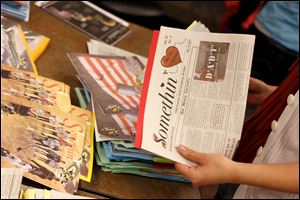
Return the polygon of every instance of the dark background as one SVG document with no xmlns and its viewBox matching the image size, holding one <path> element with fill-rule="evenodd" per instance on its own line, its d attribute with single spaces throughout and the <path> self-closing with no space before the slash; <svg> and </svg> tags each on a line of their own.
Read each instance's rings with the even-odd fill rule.
<svg viewBox="0 0 300 200">
<path fill-rule="evenodd" d="M 129 22 L 132 22 L 154 30 L 154 29 L 159 30 L 161 25 L 166 26 L 177 28 L 185 29 L 195 20 L 200 21 L 208 27 L 211 32 L 219 32 L 219 26 L 220 20 L 224 13 L 224 1 L 92 1 L 93 3 L 119 17 Z"/>
</svg>

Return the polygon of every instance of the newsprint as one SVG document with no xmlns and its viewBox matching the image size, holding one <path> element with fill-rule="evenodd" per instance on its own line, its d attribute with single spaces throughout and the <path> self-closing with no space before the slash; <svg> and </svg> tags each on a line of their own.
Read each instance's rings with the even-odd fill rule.
<svg viewBox="0 0 300 200">
<path fill-rule="evenodd" d="M 231 159 L 240 138 L 244 119 L 246 104 L 255 37 L 254 35 L 233 34 L 207 33 L 165 27 L 161 27 L 160 31 L 154 32 L 151 49 L 147 66 L 141 100 L 141 108 L 144 112 L 139 113 L 138 123 L 142 124 L 138 129 L 136 146 L 172 160 L 186 164 L 193 165 L 177 153 L 176 146 L 183 144 L 197 151 L 221 154 Z M 153 65 L 149 64 L 152 58 Z"/>
</svg>

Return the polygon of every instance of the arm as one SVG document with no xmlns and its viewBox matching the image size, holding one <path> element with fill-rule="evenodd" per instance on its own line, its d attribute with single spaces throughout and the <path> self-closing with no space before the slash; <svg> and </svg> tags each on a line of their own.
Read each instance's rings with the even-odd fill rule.
<svg viewBox="0 0 300 200">
<path fill-rule="evenodd" d="M 188 159 L 197 163 L 197 166 L 191 167 L 178 163 L 175 164 L 176 169 L 189 179 L 193 184 L 198 186 L 205 185 L 210 185 L 224 183 L 234 183 L 252 185 L 267 188 L 284 192 L 288 192 L 295 193 L 299 192 L 299 162 L 280 164 L 248 164 L 235 162 L 223 156 L 212 154 L 199 153 L 182 146 L 178 150 L 181 155 Z"/>
</svg>

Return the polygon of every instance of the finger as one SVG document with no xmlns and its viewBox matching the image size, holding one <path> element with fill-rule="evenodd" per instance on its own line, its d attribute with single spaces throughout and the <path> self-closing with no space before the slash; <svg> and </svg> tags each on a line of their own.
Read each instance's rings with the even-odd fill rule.
<svg viewBox="0 0 300 200">
<path fill-rule="evenodd" d="M 259 90 L 259 87 L 260 83 L 259 85 L 260 80 L 255 78 L 251 77 L 249 81 L 249 91 L 255 91 Z"/>
<path fill-rule="evenodd" d="M 194 151 L 184 146 L 185 145 L 181 145 L 178 147 L 178 151 L 181 155 L 189 160 L 193 161 L 197 163 L 201 163 L 205 162 L 207 156 L 206 155 L 206 154 Z"/>
<path fill-rule="evenodd" d="M 195 170 L 193 170 L 193 167 L 190 167 L 186 165 L 179 163 L 175 163 L 175 169 L 180 172 L 183 176 L 189 179 L 194 176 Z"/>
</svg>

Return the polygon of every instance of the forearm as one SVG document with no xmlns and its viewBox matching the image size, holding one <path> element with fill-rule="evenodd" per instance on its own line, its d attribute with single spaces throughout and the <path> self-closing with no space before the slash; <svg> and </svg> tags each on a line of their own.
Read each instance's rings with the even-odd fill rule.
<svg viewBox="0 0 300 200">
<path fill-rule="evenodd" d="M 232 169 L 232 178 L 231 182 L 234 183 L 244 184 L 267 188 L 276 190 L 284 192 L 299 193 L 299 164 L 298 162 L 283 164 L 255 164 L 237 163 L 237 161 Z"/>
</svg>

